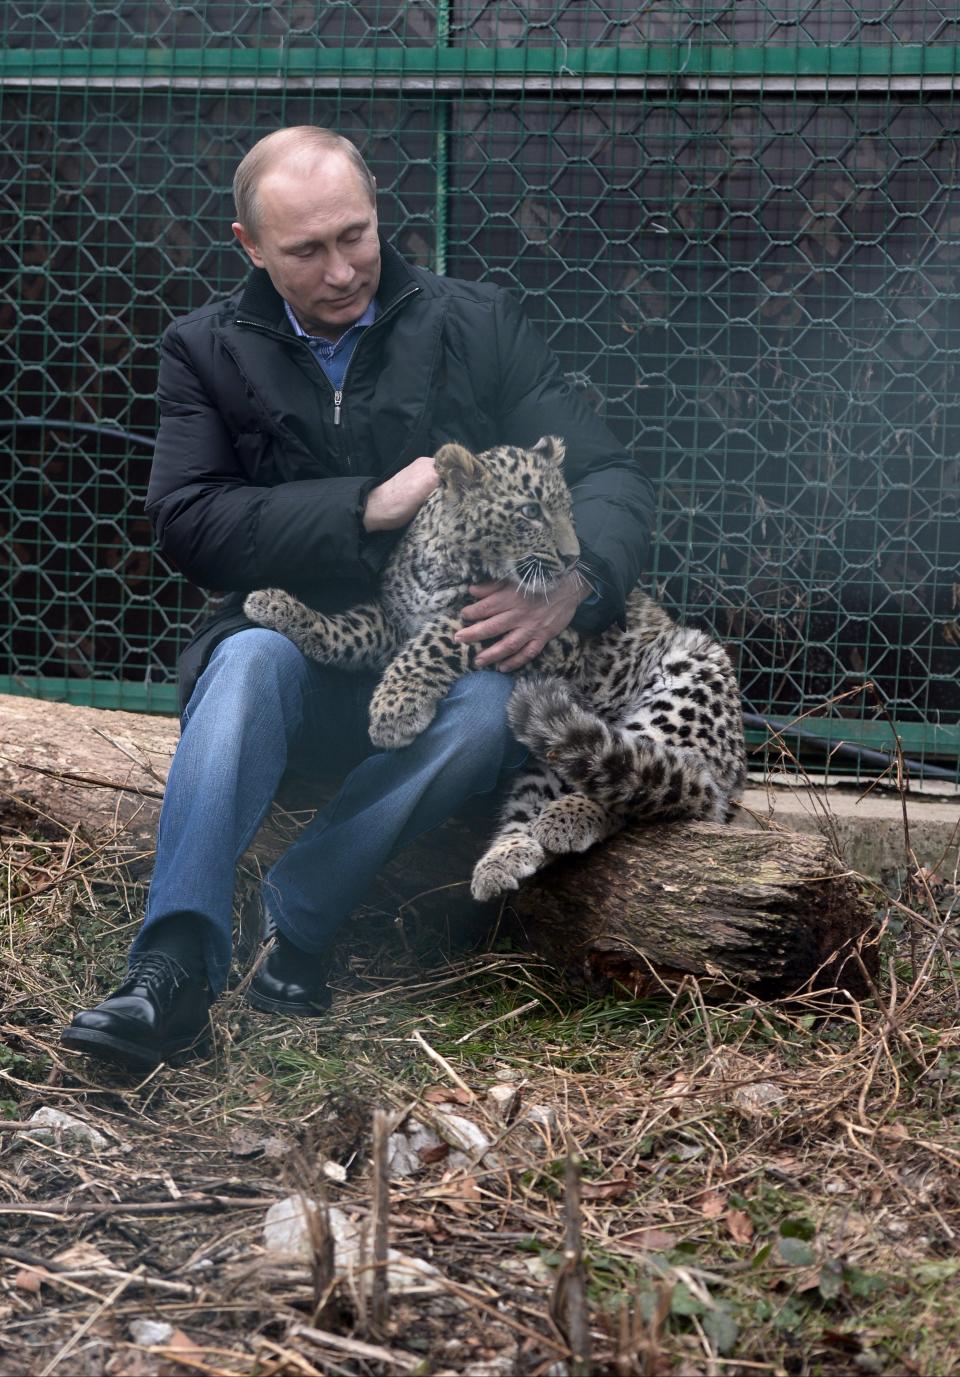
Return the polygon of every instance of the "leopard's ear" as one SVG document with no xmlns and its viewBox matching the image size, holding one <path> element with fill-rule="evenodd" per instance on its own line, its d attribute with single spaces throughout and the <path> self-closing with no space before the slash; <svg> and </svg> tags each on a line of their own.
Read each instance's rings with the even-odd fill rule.
<svg viewBox="0 0 960 1377">
<path fill-rule="evenodd" d="M 451 442 L 443 445 L 435 455 L 434 460 L 441 487 L 450 492 L 459 495 L 484 480 L 484 469 L 477 457 L 460 444 Z"/>
<path fill-rule="evenodd" d="M 565 454 L 565 445 L 563 440 L 559 437 L 548 435 L 540 438 L 532 448 L 531 452 L 543 457 L 549 462 L 553 462 L 558 466 L 562 465 Z"/>
</svg>

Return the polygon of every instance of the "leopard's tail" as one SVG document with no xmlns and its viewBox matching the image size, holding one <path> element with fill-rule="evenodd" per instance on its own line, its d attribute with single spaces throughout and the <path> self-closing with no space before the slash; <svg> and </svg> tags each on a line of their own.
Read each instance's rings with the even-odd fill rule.
<svg viewBox="0 0 960 1377">
<path fill-rule="evenodd" d="M 514 735 L 553 770 L 567 786 L 609 807 L 624 808 L 635 818 L 693 817 L 720 821 L 726 817 L 730 791 L 720 787 L 707 760 L 695 751 L 675 747 L 656 738 L 616 728 L 584 705 L 574 686 L 556 677 L 541 676 L 521 680 L 514 689 L 508 709 L 508 719 Z"/>
</svg>

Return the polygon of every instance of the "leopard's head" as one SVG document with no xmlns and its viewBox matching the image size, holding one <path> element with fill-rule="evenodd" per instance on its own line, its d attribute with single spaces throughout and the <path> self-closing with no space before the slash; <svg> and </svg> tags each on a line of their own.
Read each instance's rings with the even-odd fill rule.
<svg viewBox="0 0 960 1377">
<path fill-rule="evenodd" d="M 529 449 L 503 445 L 475 455 L 459 444 L 444 444 L 435 457 L 448 540 L 467 549 L 471 563 L 494 580 L 505 579 L 528 591 L 543 591 L 576 566 L 581 550 L 573 527 L 571 498 L 562 471 L 564 444 L 557 437 L 545 436 Z"/>
</svg>

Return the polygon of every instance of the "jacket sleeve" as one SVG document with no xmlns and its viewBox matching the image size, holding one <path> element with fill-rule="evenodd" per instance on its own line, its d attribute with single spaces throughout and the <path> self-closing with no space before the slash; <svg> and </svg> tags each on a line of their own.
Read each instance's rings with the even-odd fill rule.
<svg viewBox="0 0 960 1377">
<path fill-rule="evenodd" d="M 160 422 L 146 504 L 161 551 L 187 578 L 201 586 L 223 592 L 269 586 L 295 587 L 327 578 L 373 580 L 378 572 L 380 546 L 367 537 L 361 522 L 367 493 L 378 480 L 366 477 L 336 477 L 288 482 L 272 488 L 251 485 L 238 459 L 230 432 L 176 323 L 167 330 L 162 343 L 159 382 Z"/>
<path fill-rule="evenodd" d="M 573 499 L 575 524 L 585 566 L 597 576 L 599 597 L 580 606 L 572 624 L 580 631 L 598 631 L 624 617 L 626 598 L 645 570 L 655 509 L 654 485 L 637 460 L 625 451 L 597 415 L 589 409 L 562 375 L 560 363 L 507 292 L 500 291 L 495 302 L 498 360 L 498 432 L 503 442 L 528 446 L 547 433 L 562 438 L 566 446 L 565 473 Z"/>
</svg>

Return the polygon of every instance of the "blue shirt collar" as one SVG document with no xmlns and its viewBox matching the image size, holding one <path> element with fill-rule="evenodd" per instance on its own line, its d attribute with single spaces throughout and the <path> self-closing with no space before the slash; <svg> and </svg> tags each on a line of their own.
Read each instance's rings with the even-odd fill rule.
<svg viewBox="0 0 960 1377">
<path fill-rule="evenodd" d="M 296 334 L 308 340 L 311 346 L 329 357 L 339 351 L 353 332 L 371 325 L 375 321 L 379 308 L 375 297 L 360 317 L 348 327 L 337 341 L 333 342 L 319 336 L 312 335 L 303 329 L 288 302 L 284 301 L 285 311 Z"/>
</svg>

